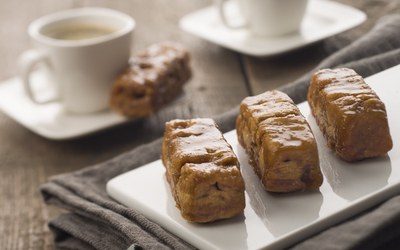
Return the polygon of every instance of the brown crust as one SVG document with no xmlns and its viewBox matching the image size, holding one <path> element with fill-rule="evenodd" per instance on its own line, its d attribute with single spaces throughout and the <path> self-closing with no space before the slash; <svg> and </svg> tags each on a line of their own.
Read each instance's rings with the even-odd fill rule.
<svg viewBox="0 0 400 250">
<path fill-rule="evenodd" d="M 385 155 L 392 147 L 392 140 L 390 134 L 385 106 L 376 94 L 354 70 L 345 68 L 337 69 L 324 69 L 317 72 L 313 75 L 310 84 L 307 98 L 312 112 L 318 125 L 327 141 L 328 147 L 335 151 L 338 156 L 347 161 L 355 161 L 373 157 Z"/>
<path fill-rule="evenodd" d="M 174 120 L 166 123 L 166 128 L 163 140 L 162 153 L 162 159 L 163 163 L 166 168 L 166 176 L 171 188 L 172 193 L 183 218 L 188 221 L 204 223 L 222 219 L 230 218 L 242 212 L 245 206 L 244 193 L 244 182 L 241 174 L 238 160 L 231 147 L 226 141 L 213 120 L 209 119 L 192 119 L 190 120 Z"/>
<path fill-rule="evenodd" d="M 240 112 L 237 120 L 236 127 L 239 141 L 248 154 L 250 163 L 261 180 L 266 190 L 273 192 L 290 192 L 312 189 L 316 189 L 322 184 L 323 178 L 319 166 L 319 162 L 317 145 L 312 132 L 306 120 L 301 114 L 298 108 L 286 94 L 278 91 L 268 91 L 259 95 L 245 98 L 240 105 Z"/>
<path fill-rule="evenodd" d="M 191 72 L 189 63 L 190 59 L 188 51 L 182 46 L 173 42 L 164 42 L 151 46 L 136 56 L 131 58 L 129 67 L 117 78 L 112 87 L 110 102 L 110 108 L 116 112 L 129 117 L 145 117 L 152 114 L 176 98 L 182 91 L 183 85 L 191 78 Z"/>
</svg>

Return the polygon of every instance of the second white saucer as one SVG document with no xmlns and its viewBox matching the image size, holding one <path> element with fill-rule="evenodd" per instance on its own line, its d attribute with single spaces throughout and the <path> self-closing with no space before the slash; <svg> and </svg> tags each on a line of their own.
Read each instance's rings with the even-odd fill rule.
<svg viewBox="0 0 400 250">
<path fill-rule="evenodd" d="M 180 28 L 187 32 L 214 43 L 241 53 L 253 56 L 263 57 L 275 55 L 311 44 L 354 27 L 360 24 L 366 20 L 366 14 L 358 9 L 339 3 L 325 0 L 310 0 L 305 18 L 302 27 L 300 31 L 283 36 L 270 38 L 253 36 L 245 29 L 237 29 L 233 30 L 228 28 L 223 25 L 218 14 L 218 9 L 214 6 L 210 6 L 184 16 L 180 21 Z M 228 1 L 226 4 L 227 14 L 233 22 L 240 23 L 242 18 L 234 1 Z"/>
</svg>

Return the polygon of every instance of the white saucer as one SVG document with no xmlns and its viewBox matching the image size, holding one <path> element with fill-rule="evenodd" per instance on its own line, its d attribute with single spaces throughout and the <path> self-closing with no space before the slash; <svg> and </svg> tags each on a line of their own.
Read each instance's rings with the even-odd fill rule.
<svg viewBox="0 0 400 250">
<path fill-rule="evenodd" d="M 359 10 L 349 6 L 335 2 L 323 0 L 310 0 L 307 11 L 301 30 L 298 32 L 274 38 L 258 37 L 252 35 L 245 29 L 230 29 L 225 27 L 220 20 L 216 6 L 210 6 L 187 15 L 180 20 L 180 27 L 187 32 L 224 47 L 249 55 L 263 57 L 274 55 L 295 49 L 321 40 L 354 27 L 366 20 L 366 14 Z M 228 1 L 226 4 L 226 11 L 230 21 L 237 23 L 242 23 L 242 18 L 234 1 Z"/>
<path fill-rule="evenodd" d="M 64 111 L 59 103 L 52 103 L 44 105 L 38 105 L 32 102 L 25 94 L 20 79 L 16 77 L 0 83 L 0 109 L 6 114 L 22 125 L 34 132 L 46 138 L 56 140 L 70 139 L 78 137 L 102 130 L 128 121 L 128 119 L 113 113 L 106 111 L 82 115 L 72 114 Z M 41 96 L 49 95 L 51 89 L 45 81 L 43 75 L 36 71 L 32 77 L 33 85 L 40 90 L 38 94 Z"/>
</svg>

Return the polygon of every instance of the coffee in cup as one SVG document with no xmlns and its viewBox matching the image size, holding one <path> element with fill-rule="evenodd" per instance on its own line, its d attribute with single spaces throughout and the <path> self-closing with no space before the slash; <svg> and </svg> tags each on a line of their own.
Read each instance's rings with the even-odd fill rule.
<svg viewBox="0 0 400 250">
<path fill-rule="evenodd" d="M 78 40 L 89 39 L 107 35 L 119 31 L 115 27 L 102 25 L 98 25 L 89 23 L 77 23 L 75 24 L 68 24 L 61 27 L 54 28 L 50 30 L 44 31 L 44 35 L 54 39 L 63 40 Z"/>
<path fill-rule="evenodd" d="M 102 8 L 92 8 L 88 7 L 63 11 L 39 18 L 29 25 L 28 32 L 35 44 L 35 48 L 27 51 L 21 55 L 20 62 L 21 76 L 27 95 L 34 103 L 41 104 L 58 101 L 66 111 L 76 113 L 87 113 L 107 109 L 112 84 L 115 78 L 128 64 L 130 54 L 131 38 L 135 24 L 134 20 L 128 15 L 114 10 Z M 58 95 L 55 99 L 43 101 L 37 99 L 30 82 L 30 76 L 35 66 L 41 63 L 46 65 L 45 69 L 49 74 L 49 81 L 56 85 Z"/>
</svg>

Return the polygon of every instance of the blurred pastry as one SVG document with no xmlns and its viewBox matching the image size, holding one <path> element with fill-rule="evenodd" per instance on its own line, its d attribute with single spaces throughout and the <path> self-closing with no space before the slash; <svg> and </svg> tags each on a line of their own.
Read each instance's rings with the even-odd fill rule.
<svg viewBox="0 0 400 250">
<path fill-rule="evenodd" d="M 335 151 L 338 156 L 347 161 L 355 161 L 367 158 L 385 155 L 392 147 L 392 140 L 390 134 L 385 106 L 374 91 L 366 84 L 361 76 L 357 74 L 354 70 L 345 68 L 337 69 L 324 69 L 317 72 L 312 77 L 309 88 L 307 98 L 312 112 L 319 127 L 327 140 L 328 146 Z"/>
<path fill-rule="evenodd" d="M 189 120 L 174 120 L 166 123 L 166 128 L 163 140 L 162 153 L 162 159 L 163 163 L 166 168 L 166 176 L 171 188 L 172 193 L 183 218 L 188 221 L 193 222 L 209 222 L 222 219 L 230 218 L 243 212 L 245 206 L 244 189 L 244 182 L 241 174 L 238 160 L 232 149 L 216 126 L 215 122 L 211 119 L 193 119 Z"/>
<path fill-rule="evenodd" d="M 172 42 L 163 42 L 161 43 L 152 45 L 138 55 L 131 58 L 129 67 L 117 78 L 112 87 L 110 102 L 110 108 L 120 114 L 129 117 L 145 117 L 154 113 L 167 104 L 176 99 L 178 95 L 182 93 L 183 85 L 191 78 L 191 71 L 189 63 L 190 59 L 189 53 L 182 45 Z"/>
<path fill-rule="evenodd" d="M 245 98 L 240 105 L 240 111 L 236 125 L 238 139 L 248 155 L 250 163 L 267 191 L 274 192 L 288 192 L 318 189 L 324 180 L 320 170 L 317 145 L 312 132 L 306 120 L 302 115 L 297 107 L 287 95 L 278 91 L 268 91 L 262 94 Z"/>
</svg>

